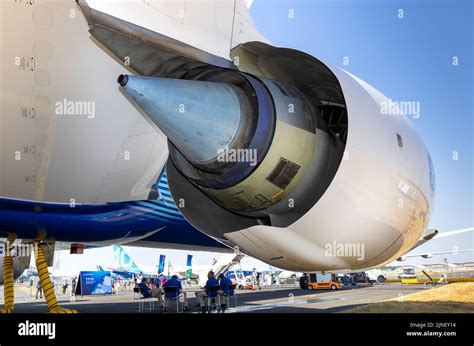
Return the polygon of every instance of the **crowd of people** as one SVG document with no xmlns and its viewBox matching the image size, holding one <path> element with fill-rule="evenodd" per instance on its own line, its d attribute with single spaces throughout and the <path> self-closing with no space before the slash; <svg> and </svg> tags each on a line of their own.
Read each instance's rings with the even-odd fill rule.
<svg viewBox="0 0 474 346">
<path fill-rule="evenodd" d="M 182 284 L 177 275 L 173 275 L 170 279 L 166 280 L 163 275 L 162 279 L 148 278 L 142 278 L 138 286 L 139 293 L 145 298 L 157 298 L 164 312 L 169 312 L 169 300 L 178 300 L 178 302 L 183 304 L 183 311 L 189 311 L 187 295 L 183 289 Z M 208 275 L 208 279 L 202 290 L 195 293 L 197 301 L 202 313 L 211 312 L 211 305 L 215 307 L 219 306 L 222 313 L 227 309 L 226 301 L 226 297 L 234 294 L 234 286 L 231 279 L 221 274 L 216 278 L 213 271 L 209 271 Z"/>
<path fill-rule="evenodd" d="M 126 291 L 129 291 L 133 289 L 134 286 L 135 288 L 135 284 L 134 282 L 130 280 L 126 280 L 121 278 L 114 278 L 112 281 L 112 292 L 115 293 Z"/>
<path fill-rule="evenodd" d="M 68 280 L 66 278 L 62 283 L 58 282 L 53 282 L 54 289 L 58 293 L 66 294 L 70 293 L 72 297 L 75 293 L 77 284 L 77 278 L 73 277 L 70 285 Z M 36 290 L 35 299 L 43 298 L 43 288 L 41 282 L 38 277 L 36 284 L 31 276 L 29 279 L 28 285 L 30 289 L 30 296 L 33 296 L 33 288 L 37 289 Z M 68 289 L 70 286 L 70 292 Z"/>
<path fill-rule="evenodd" d="M 164 312 L 169 312 L 169 305 L 171 300 L 177 300 L 183 307 L 183 311 L 189 311 L 187 293 L 183 289 L 182 281 L 175 275 L 168 279 L 163 275 L 146 277 L 139 273 L 128 280 L 120 278 L 113 278 L 112 283 L 113 293 L 135 289 L 145 298 L 157 298 Z M 197 305 L 202 313 L 210 312 L 211 308 L 215 308 L 219 307 L 222 313 L 227 309 L 226 298 L 234 294 L 235 286 L 230 278 L 220 273 L 216 278 L 213 271 L 209 271 L 207 275 L 207 280 L 203 288 L 195 293 Z M 63 294 L 71 293 L 72 297 L 75 293 L 77 284 L 77 278 L 73 277 L 70 284 L 67 279 L 60 283 L 55 283 L 55 289 Z M 36 287 L 36 299 L 43 298 L 43 289 L 41 285 L 41 281 L 37 279 L 36 284 L 30 279 L 30 288 Z M 187 287 L 191 286 L 189 280 L 183 282 Z"/>
</svg>

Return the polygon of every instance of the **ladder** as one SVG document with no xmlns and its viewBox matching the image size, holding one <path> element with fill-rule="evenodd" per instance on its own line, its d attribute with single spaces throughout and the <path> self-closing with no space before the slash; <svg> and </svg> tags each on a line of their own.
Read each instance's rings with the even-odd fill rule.
<svg viewBox="0 0 474 346">
<path fill-rule="evenodd" d="M 220 274 L 224 274 L 234 266 L 234 265 L 239 264 L 241 260 L 245 255 L 241 253 L 237 253 L 234 257 L 230 262 L 219 267 L 214 271 L 214 273 L 216 277 Z"/>
</svg>

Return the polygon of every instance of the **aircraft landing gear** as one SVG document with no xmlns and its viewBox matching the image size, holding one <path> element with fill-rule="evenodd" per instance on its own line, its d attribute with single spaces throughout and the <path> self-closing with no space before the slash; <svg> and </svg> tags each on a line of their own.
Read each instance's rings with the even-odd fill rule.
<svg viewBox="0 0 474 346">
<path fill-rule="evenodd" d="M 42 246 L 38 240 L 34 244 L 36 264 L 37 269 L 39 277 L 43 290 L 45 299 L 47 303 L 49 313 L 77 313 L 77 310 L 64 308 L 60 307 L 57 301 L 53 286 L 52 285 L 47 267 L 47 264 Z"/>
<path fill-rule="evenodd" d="M 0 314 L 12 313 L 14 306 L 14 289 L 13 282 L 14 284 L 13 263 L 13 258 L 8 248 L 13 243 L 16 238 L 16 236 L 12 234 L 9 234 L 7 240 L 7 248 L 4 252 L 3 266 L 4 288 L 4 308 L 0 309 Z"/>
</svg>

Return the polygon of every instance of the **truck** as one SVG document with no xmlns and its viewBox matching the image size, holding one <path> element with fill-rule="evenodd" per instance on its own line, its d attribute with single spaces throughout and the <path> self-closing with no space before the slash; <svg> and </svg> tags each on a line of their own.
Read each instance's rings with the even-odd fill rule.
<svg viewBox="0 0 474 346">
<path fill-rule="evenodd" d="M 314 289 L 329 289 L 333 290 L 340 289 L 344 286 L 337 280 L 336 274 L 334 274 L 310 273 L 304 273 L 300 280 L 300 287 L 303 289 L 313 290 Z"/>
</svg>

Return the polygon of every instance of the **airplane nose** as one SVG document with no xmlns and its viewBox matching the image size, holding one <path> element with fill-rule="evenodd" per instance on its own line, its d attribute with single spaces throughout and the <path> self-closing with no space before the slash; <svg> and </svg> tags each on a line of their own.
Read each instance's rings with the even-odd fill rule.
<svg viewBox="0 0 474 346">
<path fill-rule="evenodd" d="M 162 131 L 178 150 L 191 162 L 202 163 L 217 158 L 219 150 L 229 147 L 238 134 L 240 124 L 245 115 L 244 102 L 235 87 L 224 83 L 198 81 L 124 75 L 120 75 L 117 80 L 121 87 Z"/>
</svg>

